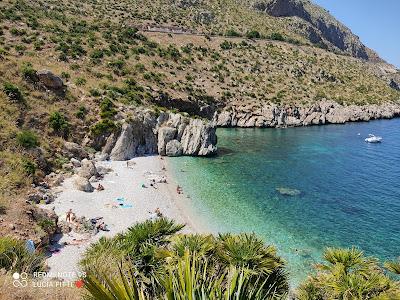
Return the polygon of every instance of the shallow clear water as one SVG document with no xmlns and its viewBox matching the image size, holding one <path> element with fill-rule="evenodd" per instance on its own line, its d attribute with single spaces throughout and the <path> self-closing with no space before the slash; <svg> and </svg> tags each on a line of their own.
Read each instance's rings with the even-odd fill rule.
<svg viewBox="0 0 400 300">
<path fill-rule="evenodd" d="M 201 158 L 187 157 L 170 159 L 172 170 L 181 186 L 190 197 L 189 203 L 192 213 L 210 230 L 216 232 L 231 231 L 236 232 L 253 231 L 260 235 L 265 241 L 276 245 L 281 255 L 287 260 L 293 284 L 297 284 L 320 258 L 324 247 L 331 246 L 348 247 L 354 245 L 361 248 L 368 254 L 384 259 L 400 256 L 400 119 L 351 124 L 281 129 L 218 129 L 218 145 L 222 153 L 214 158 Z M 380 144 L 368 144 L 363 141 L 369 132 L 383 136 L 384 142 Z M 300 190 L 302 194 L 295 196 L 282 196 L 276 189 L 281 187 Z"/>
</svg>

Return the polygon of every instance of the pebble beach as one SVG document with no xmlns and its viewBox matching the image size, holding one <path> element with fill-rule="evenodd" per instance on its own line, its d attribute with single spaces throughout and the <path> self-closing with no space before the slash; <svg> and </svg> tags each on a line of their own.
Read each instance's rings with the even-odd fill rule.
<svg viewBox="0 0 400 300">
<path fill-rule="evenodd" d="M 57 234 L 51 248 L 57 250 L 50 254 L 47 263 L 50 274 L 75 274 L 79 274 L 79 262 L 84 252 L 89 246 L 103 236 L 110 237 L 125 230 L 134 224 L 148 219 L 155 218 L 157 209 L 166 217 L 186 225 L 182 232 L 195 232 L 199 231 L 187 216 L 184 206 L 180 204 L 186 197 L 185 193 L 178 194 L 176 185 L 168 172 L 167 161 L 159 156 L 147 156 L 134 158 L 128 161 L 104 161 L 96 162 L 96 166 L 101 166 L 111 169 L 102 179 L 92 183 L 95 188 L 100 183 L 105 189 L 101 191 L 96 190 L 90 193 L 77 190 L 74 186 L 72 177 L 65 179 L 61 186 L 56 189 L 57 197 L 53 203 L 44 207 L 48 209 L 53 209 L 61 221 L 65 220 L 67 211 L 72 210 L 77 218 L 84 217 L 88 219 L 98 218 L 106 224 L 108 231 L 100 231 L 96 233 L 76 233 L 73 229 L 70 233 Z M 167 182 L 151 184 L 153 178 L 165 178 Z"/>
</svg>

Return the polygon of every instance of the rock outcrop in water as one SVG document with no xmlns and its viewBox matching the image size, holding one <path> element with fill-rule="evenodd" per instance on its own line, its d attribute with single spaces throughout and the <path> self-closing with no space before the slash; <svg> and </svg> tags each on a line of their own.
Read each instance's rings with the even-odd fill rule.
<svg viewBox="0 0 400 300">
<path fill-rule="evenodd" d="M 163 112 L 157 117 L 154 112 L 148 111 L 144 111 L 136 114 L 135 118 L 124 119 L 122 127 L 119 133 L 109 136 L 103 149 L 103 152 L 109 154 L 111 159 L 116 160 L 126 160 L 138 156 L 149 154 L 156 154 L 174 156 L 186 155 L 197 156 L 209 156 L 215 154 L 217 150 L 216 144 L 217 142 L 215 124 L 207 120 L 190 118 L 179 114 Z"/>
<path fill-rule="evenodd" d="M 380 105 L 375 105 L 355 106 L 357 105 L 344 106 L 332 101 L 323 101 L 309 106 L 280 106 L 272 104 L 266 104 L 262 106 L 256 104 L 244 106 L 233 106 L 227 107 L 221 112 L 215 116 L 215 121 L 218 127 L 289 127 L 315 125 L 330 124 L 341 124 L 351 121 L 367 121 L 377 119 L 391 118 L 400 116 L 400 104 L 389 103 Z"/>
</svg>

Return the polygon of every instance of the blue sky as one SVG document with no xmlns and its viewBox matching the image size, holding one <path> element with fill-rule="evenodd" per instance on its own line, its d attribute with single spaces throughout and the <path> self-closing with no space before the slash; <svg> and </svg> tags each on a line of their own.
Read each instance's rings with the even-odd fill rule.
<svg viewBox="0 0 400 300">
<path fill-rule="evenodd" d="M 354 34 L 358 35 L 363 43 L 377 52 L 383 59 L 399 68 L 400 68 L 400 0 L 311 0 L 315 3 L 325 8 L 334 16 L 352 30 Z"/>
</svg>

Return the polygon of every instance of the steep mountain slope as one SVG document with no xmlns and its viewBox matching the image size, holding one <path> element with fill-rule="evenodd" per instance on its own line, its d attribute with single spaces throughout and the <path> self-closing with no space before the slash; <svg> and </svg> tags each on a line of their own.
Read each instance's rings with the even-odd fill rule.
<svg viewBox="0 0 400 300">
<path fill-rule="evenodd" d="M 338 21 L 324 9 L 308 0 L 270 0 L 266 1 L 257 1 L 253 3 L 252 7 L 257 10 L 262 11 L 276 17 L 298 17 L 292 19 L 293 29 L 306 37 L 313 43 L 334 51 L 341 51 L 355 57 L 376 62 L 381 61 L 378 55 L 372 50 L 363 45 L 357 36 L 352 33 L 351 30 Z"/>
</svg>

